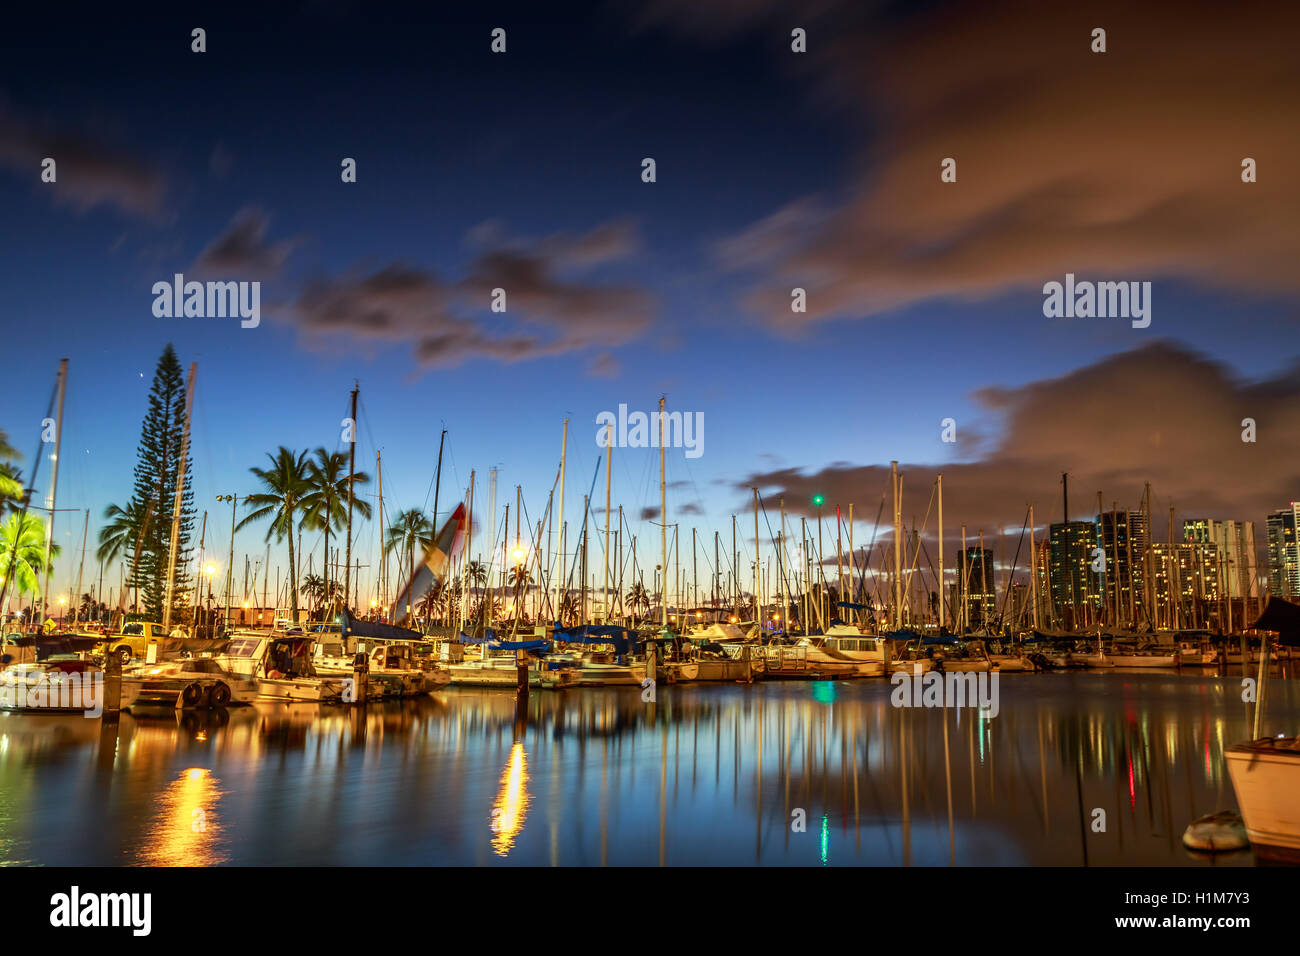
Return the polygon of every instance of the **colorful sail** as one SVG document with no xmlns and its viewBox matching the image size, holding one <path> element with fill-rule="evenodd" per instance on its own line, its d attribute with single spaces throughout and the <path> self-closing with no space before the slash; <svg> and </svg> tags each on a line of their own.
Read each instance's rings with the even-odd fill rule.
<svg viewBox="0 0 1300 956">
<path fill-rule="evenodd" d="M 399 623 L 411 615 L 427 594 L 447 579 L 451 563 L 463 546 L 465 540 L 466 510 L 462 503 L 440 530 L 423 559 L 416 567 L 412 578 L 398 594 L 390 610 L 389 620 Z"/>
</svg>

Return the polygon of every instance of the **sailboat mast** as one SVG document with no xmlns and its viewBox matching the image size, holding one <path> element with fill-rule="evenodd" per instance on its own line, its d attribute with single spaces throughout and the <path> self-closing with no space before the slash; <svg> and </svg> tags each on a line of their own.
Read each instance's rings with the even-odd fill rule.
<svg viewBox="0 0 1300 956">
<path fill-rule="evenodd" d="M 89 509 L 86 509 L 83 526 L 83 540 L 76 592 L 74 597 L 77 602 L 74 609 L 74 623 L 79 621 L 82 582 L 84 573 L 85 554 L 88 535 L 88 531 Z"/>
<path fill-rule="evenodd" d="M 610 573 L 610 542 L 611 520 L 611 479 L 613 435 L 613 424 L 607 424 L 607 442 L 605 518 L 604 555 L 604 579 L 602 593 L 603 622 L 608 624 L 610 613 L 609 585 Z"/>
<path fill-rule="evenodd" d="M 1033 506 L 1031 503 L 1029 513 L 1030 546 L 1031 594 L 1034 629 L 1041 629 L 1038 595 L 1038 582 L 1035 537 L 1035 523 Z"/>
<path fill-rule="evenodd" d="M 901 628 L 902 602 L 902 579 L 901 572 L 902 542 L 901 511 L 899 497 L 898 463 L 895 459 L 891 464 L 891 476 L 893 491 L 894 535 L 894 629 Z"/>
<path fill-rule="evenodd" d="M 667 551 L 666 473 L 664 439 L 665 415 L 665 396 L 659 399 L 660 463 L 661 507 L 660 511 L 661 527 L 661 626 L 667 630 L 667 576 L 668 572 Z"/>
<path fill-rule="evenodd" d="M 47 500 L 49 516 L 46 532 L 46 544 L 45 577 L 42 604 L 42 613 L 48 617 L 48 594 L 51 574 L 54 520 L 61 441 L 63 416 L 68 360 L 65 358 L 60 361 L 58 376 L 58 392 L 55 443 L 50 490 Z M 17 537 L 14 544 L 17 552 Z"/>
<path fill-rule="evenodd" d="M 566 471 L 567 443 L 567 433 L 568 421 L 567 417 L 563 422 L 562 451 L 560 466 L 560 490 L 556 524 L 559 534 L 559 545 L 556 557 L 558 569 L 555 585 L 555 615 L 557 620 L 562 622 L 561 609 L 561 594 L 565 570 L 565 540 L 564 507 Z"/>
<path fill-rule="evenodd" d="M 351 393 L 350 403 L 349 460 L 349 469 L 346 531 L 343 603 L 346 609 L 349 605 L 349 598 L 351 594 L 351 560 L 355 462 L 357 405 L 360 384 L 354 381 L 354 388 Z M 380 534 L 382 539 L 382 522 Z"/>
<path fill-rule="evenodd" d="M 183 425 L 180 455 L 177 465 L 177 477 L 169 548 L 166 593 L 162 623 L 165 631 L 170 631 L 174 590 L 174 581 L 176 565 L 176 553 L 178 547 L 190 431 L 190 425 L 197 364 L 192 362 L 189 369 L 186 393 L 185 415 Z"/>
<path fill-rule="evenodd" d="M 936 481 L 938 510 L 938 577 L 939 609 L 938 631 L 942 632 L 946 624 L 945 599 L 944 533 L 943 512 L 942 473 L 938 473 Z"/>
<path fill-rule="evenodd" d="M 381 607 L 386 607 L 386 553 L 384 545 L 384 508 L 381 452 L 376 449 L 379 513 L 379 536 L 380 556 L 378 576 L 379 596 L 379 603 Z"/>
<path fill-rule="evenodd" d="M 760 585 L 760 562 L 759 513 L 759 498 L 757 488 L 753 488 L 754 502 L 755 548 L 755 574 L 754 578 L 755 584 L 754 596 L 755 604 L 755 621 L 761 624 Z"/>
</svg>

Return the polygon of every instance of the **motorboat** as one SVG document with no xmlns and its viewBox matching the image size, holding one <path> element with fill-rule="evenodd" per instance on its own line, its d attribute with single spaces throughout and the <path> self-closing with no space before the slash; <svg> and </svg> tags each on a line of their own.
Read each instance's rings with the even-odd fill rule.
<svg viewBox="0 0 1300 956">
<path fill-rule="evenodd" d="M 104 702 L 104 671 L 100 665 L 73 655 L 53 655 L 45 660 L 13 664 L 0 672 L 0 710 L 23 712 L 56 713 L 102 713 Z M 124 694 L 123 707 L 127 703 Z"/>
<path fill-rule="evenodd" d="M 207 707 L 220 708 L 233 705 L 250 704 L 259 697 L 259 689 L 255 679 L 228 672 L 214 659 L 199 657 L 143 665 L 122 678 L 124 707 L 160 706 L 184 709 L 193 709 Z"/>
<path fill-rule="evenodd" d="M 330 703 L 351 701 L 351 676 L 318 674 L 312 659 L 313 638 L 310 634 L 275 631 L 236 630 L 231 635 L 224 651 L 213 658 L 222 668 L 239 677 L 249 678 L 255 681 L 260 699 L 325 702 Z"/>
<path fill-rule="evenodd" d="M 1150 645 L 1133 646 L 1116 643 L 1112 645 L 1108 658 L 1115 667 L 1128 668 L 1176 668 L 1179 664 L 1178 648 L 1157 648 Z"/>
<path fill-rule="evenodd" d="M 106 682 L 104 668 L 89 657 L 100 640 L 94 636 L 61 634 L 23 636 L 11 642 L 20 647 L 33 648 L 35 660 L 11 664 L 0 672 L 0 710 L 47 713 L 79 713 L 96 716 L 104 711 Z M 120 706 L 126 706 L 131 698 L 124 691 Z"/>
<path fill-rule="evenodd" d="M 368 695 L 378 698 L 417 696 L 445 686 L 451 682 L 451 671 L 435 662 L 422 664 L 415 656 L 414 648 L 407 641 L 381 641 L 368 654 Z M 354 655 L 345 654 L 341 640 L 316 643 L 313 665 L 319 674 L 352 677 L 355 668 Z M 364 648 L 367 642 L 357 641 L 355 647 Z"/>
<path fill-rule="evenodd" d="M 951 636 L 935 636 L 924 638 L 921 643 L 923 649 L 930 648 L 930 657 L 934 664 L 934 669 L 950 673 L 979 673 L 992 671 L 992 663 L 983 640 L 964 640 Z"/>
<path fill-rule="evenodd" d="M 1211 640 L 1211 633 L 1207 630 L 1185 630 L 1177 632 L 1175 637 L 1177 641 L 1179 662 L 1180 666 L 1211 666 L 1218 663 L 1219 655 Z"/>
</svg>

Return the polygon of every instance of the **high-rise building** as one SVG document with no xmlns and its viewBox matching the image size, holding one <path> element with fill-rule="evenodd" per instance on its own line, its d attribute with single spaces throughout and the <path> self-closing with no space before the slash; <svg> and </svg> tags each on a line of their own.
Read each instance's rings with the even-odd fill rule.
<svg viewBox="0 0 1300 956">
<path fill-rule="evenodd" d="M 1114 620 L 1135 622 L 1146 617 L 1143 569 L 1149 540 L 1146 517 L 1142 511 L 1111 511 L 1098 516 L 1100 540 L 1098 545 L 1104 549 L 1106 572 L 1105 589 L 1105 605 Z"/>
<path fill-rule="evenodd" d="M 964 554 L 959 550 L 957 567 L 960 576 L 964 568 L 966 586 L 965 607 L 972 626 L 977 627 L 992 624 L 996 613 L 996 600 L 992 549 L 976 547 L 966 547 Z M 960 588 L 957 599 L 961 600 Z"/>
<path fill-rule="evenodd" d="M 1297 527 L 1300 523 L 1300 502 L 1292 501 L 1288 507 L 1269 513 L 1267 520 L 1269 571 L 1269 593 L 1289 600 L 1300 596 L 1300 552 L 1297 547 Z"/>
<path fill-rule="evenodd" d="M 1219 601 L 1221 593 L 1215 545 L 1190 540 L 1172 543 L 1156 542 L 1151 545 L 1150 563 L 1158 626 L 1171 628 L 1197 626 L 1203 623 L 1206 604 Z"/>
<path fill-rule="evenodd" d="M 1209 519 L 1190 519 L 1183 522 L 1184 541 L 1213 545 L 1214 555 L 1220 564 L 1225 593 L 1234 600 L 1248 599 L 1254 603 L 1259 597 L 1259 590 L 1254 522 L 1220 521 Z"/>
<path fill-rule="evenodd" d="M 1079 626 L 1093 617 L 1100 606 L 1102 575 L 1092 570 L 1094 551 L 1099 547 L 1097 523 L 1084 521 L 1068 521 L 1050 525 L 1047 546 L 1047 579 L 1052 602 L 1058 618 L 1070 626 Z"/>
</svg>

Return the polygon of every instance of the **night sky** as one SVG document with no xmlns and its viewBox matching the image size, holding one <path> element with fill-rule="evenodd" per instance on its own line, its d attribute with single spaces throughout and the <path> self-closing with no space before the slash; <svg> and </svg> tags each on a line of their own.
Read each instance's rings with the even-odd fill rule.
<svg viewBox="0 0 1300 956">
<path fill-rule="evenodd" d="M 943 469 L 947 530 L 1018 528 L 1031 501 L 1040 524 L 1060 519 L 1059 473 L 1070 471 L 1073 518 L 1095 513 L 1096 492 L 1133 508 L 1150 480 L 1154 512 L 1255 520 L 1300 494 L 1300 378 L 1296 342 L 1300 63 L 1291 50 L 1298 17 L 1268 4 L 1178 4 L 1178 15 L 1117 5 L 984 5 L 665 1 L 585 6 L 487 4 L 395 14 L 348 2 L 136 12 L 106 8 L 7 10 L 0 69 L 0 243 L 6 376 L 0 419 L 29 474 L 59 358 L 70 359 L 59 507 L 91 509 L 91 545 L 105 505 L 126 503 L 151 373 L 166 342 L 199 367 L 192 448 L 196 501 L 223 570 L 230 515 L 213 497 L 257 490 L 248 470 L 278 446 L 336 448 L 354 379 L 362 388 L 358 464 L 371 473 L 382 450 L 386 508 L 430 507 L 440 430 L 449 429 L 439 512 L 445 516 L 477 470 L 482 509 L 488 468 L 499 468 L 498 513 L 522 483 L 532 521 L 541 518 L 558 463 L 563 419 L 570 418 L 567 516 L 574 528 L 598 458 L 595 416 L 620 405 L 704 413 L 703 456 L 668 453 L 670 518 L 709 542 L 743 514 L 742 569 L 752 548 L 751 486 L 805 514 L 816 491 L 832 506 L 857 503 L 859 543 L 868 539 L 892 458 L 904 469 L 904 516 L 921 524 L 935 470 Z M 188 278 L 262 282 L 262 325 L 249 330 L 230 318 L 155 318 L 151 286 L 180 272 Z M 1042 285 L 1070 272 L 1083 279 L 1152 282 L 1152 325 L 1139 330 L 1123 318 L 1044 318 Z M 613 491 L 653 568 L 659 531 L 641 512 L 658 504 L 658 452 L 616 448 Z M 60 513 L 58 589 L 75 574 L 82 517 Z M 235 553 L 262 555 L 264 528 L 240 531 Z M 363 559 L 378 552 L 374 522 L 357 535 Z M 790 312 L 790 289 L 807 289 L 807 313 Z M 57 158 L 58 183 L 40 182 L 44 156 Z M 357 183 L 340 182 L 342 158 L 357 159 Z M 507 30 L 507 53 L 490 52 L 492 28 Z M 1107 29 L 1107 53 L 1090 51 L 1092 28 Z M 943 158 L 957 158 L 957 182 L 939 181 Z M 507 290 L 507 313 L 487 308 L 494 287 Z M 207 30 L 207 53 L 190 52 L 193 27 Z M 1241 182 L 1242 158 L 1257 160 L 1258 182 Z M 807 30 L 808 53 L 791 52 L 794 27 Z M 1240 441 L 1244 417 L 1256 419 L 1258 441 Z M 942 419 L 956 420 L 957 443 L 941 442 Z M 642 182 L 642 158 L 656 159 L 657 182 Z"/>
</svg>

